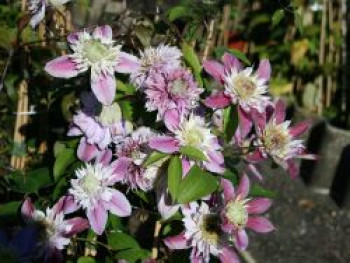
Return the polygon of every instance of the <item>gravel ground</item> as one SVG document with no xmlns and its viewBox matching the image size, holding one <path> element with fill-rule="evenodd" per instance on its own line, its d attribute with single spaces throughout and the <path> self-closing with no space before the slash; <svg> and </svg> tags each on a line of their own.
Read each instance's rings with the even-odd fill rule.
<svg viewBox="0 0 350 263">
<path fill-rule="evenodd" d="M 250 241 L 249 252 L 257 263 L 267 263 L 271 262 L 276 263 L 327 263 L 345 263 L 350 262 L 350 209 L 339 209 L 328 196 L 320 195 L 312 192 L 303 182 L 300 178 L 293 180 L 283 172 L 278 170 L 263 174 L 268 174 L 263 183 L 267 188 L 277 190 L 279 193 L 268 215 L 276 227 L 276 231 L 266 235 L 256 234 L 249 231 Z"/>
</svg>

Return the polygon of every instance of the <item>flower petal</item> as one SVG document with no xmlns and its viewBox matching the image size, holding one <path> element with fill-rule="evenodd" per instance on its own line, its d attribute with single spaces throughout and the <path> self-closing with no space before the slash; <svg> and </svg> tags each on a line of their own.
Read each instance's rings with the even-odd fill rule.
<svg viewBox="0 0 350 263">
<path fill-rule="evenodd" d="M 77 211 L 80 207 L 77 202 L 75 202 L 74 198 L 72 195 L 69 195 L 61 197 L 53 207 L 53 211 L 56 215 L 60 213 L 68 214 Z"/>
<path fill-rule="evenodd" d="M 27 218 L 25 219 L 29 219 L 31 218 L 34 211 L 35 211 L 35 207 L 33 203 L 32 203 L 30 198 L 26 198 L 22 205 L 21 210 L 21 214 L 25 217 Z"/>
<path fill-rule="evenodd" d="M 238 59 L 236 57 L 229 53 L 225 53 L 222 58 L 224 65 L 226 71 L 232 71 L 233 69 L 237 71 L 240 71 L 242 68 L 242 66 Z"/>
<path fill-rule="evenodd" d="M 170 153 L 177 152 L 179 149 L 179 141 L 172 137 L 168 136 L 161 136 L 159 137 L 151 138 L 149 142 L 149 147 L 155 150 L 157 150 L 166 153 Z"/>
<path fill-rule="evenodd" d="M 299 173 L 297 163 L 292 160 L 288 160 L 287 163 L 287 168 L 288 172 L 290 175 L 292 179 L 294 179 L 298 177 Z"/>
<path fill-rule="evenodd" d="M 176 236 L 169 237 L 165 239 L 164 240 L 165 245 L 169 248 L 172 249 L 183 249 L 188 248 L 187 241 L 183 233 L 180 234 Z"/>
<path fill-rule="evenodd" d="M 235 232 L 236 242 L 237 248 L 240 250 L 245 250 L 247 248 L 248 244 L 248 237 L 246 232 L 245 229 L 238 229 L 236 233 Z"/>
<path fill-rule="evenodd" d="M 250 214 L 260 214 L 266 212 L 270 207 L 272 203 L 272 200 L 268 198 L 255 198 L 248 203 L 247 212 Z"/>
<path fill-rule="evenodd" d="M 235 192 L 234 188 L 232 184 L 229 180 L 225 179 L 221 179 L 221 185 L 223 189 L 224 193 L 224 198 L 226 203 L 230 201 L 235 198 Z"/>
<path fill-rule="evenodd" d="M 297 125 L 290 127 L 289 132 L 293 137 L 297 137 L 303 134 L 309 129 L 310 125 L 310 121 L 305 121 L 303 122 L 297 124 Z"/>
<path fill-rule="evenodd" d="M 219 83 L 223 83 L 224 70 L 224 66 L 220 63 L 216 61 L 210 60 L 208 60 L 203 62 L 203 66 L 206 72 L 216 79 Z"/>
<path fill-rule="evenodd" d="M 102 26 L 96 27 L 93 33 L 93 37 L 96 38 L 98 38 L 102 40 L 112 40 L 112 28 L 108 25 L 104 25 Z"/>
<path fill-rule="evenodd" d="M 124 194 L 117 190 L 113 189 L 112 190 L 112 196 L 111 200 L 107 203 L 105 205 L 106 208 L 112 213 L 120 217 L 123 217 L 130 216 L 131 212 L 131 206 L 128 200 Z"/>
<path fill-rule="evenodd" d="M 111 164 L 111 166 L 113 169 L 113 177 L 108 179 L 108 183 L 111 185 L 115 184 L 116 182 L 124 180 L 128 169 L 130 164 L 132 163 L 132 160 L 130 158 L 124 157 L 120 157 Z"/>
<path fill-rule="evenodd" d="M 103 151 L 100 151 L 96 157 L 96 158 L 95 162 L 100 163 L 106 166 L 111 162 L 113 155 L 112 151 L 109 149 L 107 149 Z"/>
<path fill-rule="evenodd" d="M 209 160 L 205 162 L 203 162 L 203 164 L 208 171 L 216 173 L 221 174 L 225 172 L 224 161 L 224 157 L 222 153 L 218 151 L 209 151 L 208 154 Z"/>
<path fill-rule="evenodd" d="M 77 70 L 75 62 L 74 62 L 70 59 L 68 55 L 64 55 L 48 62 L 45 67 L 45 71 L 51 75 L 52 76 L 60 78 L 70 78 L 74 77 L 78 75 L 78 70 Z"/>
<path fill-rule="evenodd" d="M 245 170 L 248 174 L 249 172 L 259 180 L 262 180 L 263 179 L 262 175 L 256 166 L 256 165 L 249 163 L 248 163 L 246 167 L 246 170 Z"/>
<path fill-rule="evenodd" d="M 240 261 L 237 255 L 234 251 L 234 250 L 228 247 L 224 247 L 220 252 L 219 258 L 221 263 L 240 263 Z"/>
<path fill-rule="evenodd" d="M 135 56 L 124 52 L 120 52 L 117 64 L 115 68 L 116 72 L 123 73 L 132 73 L 136 71 L 140 66 L 140 64 L 139 59 Z"/>
<path fill-rule="evenodd" d="M 91 79 L 91 88 L 98 101 L 105 105 L 110 105 L 113 101 L 115 97 L 116 89 L 116 80 L 114 76 L 115 75 L 106 74 L 102 74 L 94 78 Z"/>
<path fill-rule="evenodd" d="M 30 21 L 30 24 L 32 28 L 34 28 L 44 19 L 46 7 L 46 1 L 41 1 L 41 7 L 32 17 Z"/>
<path fill-rule="evenodd" d="M 276 124 L 279 124 L 283 122 L 285 118 L 286 109 L 286 105 L 285 104 L 282 100 L 278 100 L 275 106 L 275 110 L 274 115 L 275 113 Z"/>
<path fill-rule="evenodd" d="M 255 150 L 255 151 L 247 156 L 246 157 L 247 161 L 250 162 L 255 163 L 260 162 L 266 159 L 262 154 L 260 150 L 258 149 Z"/>
<path fill-rule="evenodd" d="M 271 73 L 271 66 L 269 60 L 265 59 L 264 59 L 260 61 L 259 66 L 257 72 L 259 78 L 268 81 L 270 79 Z"/>
<path fill-rule="evenodd" d="M 270 232 L 274 230 L 274 227 L 269 220 L 263 217 L 250 217 L 247 222 L 246 228 L 247 227 L 257 232 L 262 233 L 266 233 Z"/>
<path fill-rule="evenodd" d="M 237 192 L 237 195 L 240 195 L 241 198 L 244 199 L 246 198 L 249 192 L 250 184 L 248 177 L 246 174 L 244 174 L 239 184 Z"/>
<path fill-rule="evenodd" d="M 70 225 L 72 226 L 70 230 L 69 231 L 64 233 L 65 235 L 69 237 L 79 233 L 89 228 L 89 221 L 84 218 L 79 217 L 75 217 L 67 220 L 65 222 L 66 225 Z"/>
<path fill-rule="evenodd" d="M 82 137 L 79 144 L 77 151 L 77 155 L 79 159 L 85 162 L 88 162 L 95 158 L 98 155 L 99 151 L 99 150 L 95 144 L 88 144 L 85 137 Z"/>
<path fill-rule="evenodd" d="M 240 107 L 238 107 L 238 113 L 240 125 L 241 133 L 242 138 L 245 138 L 249 133 L 253 125 L 251 118 L 252 117 Z"/>
<path fill-rule="evenodd" d="M 222 92 L 217 92 L 216 94 L 212 95 L 205 99 L 204 103 L 205 105 L 206 106 L 210 108 L 224 108 L 230 105 L 231 103 L 231 99 Z"/>
<path fill-rule="evenodd" d="M 89 221 L 90 225 L 92 229 L 96 234 L 101 235 L 105 229 L 105 227 L 107 220 L 107 212 L 105 208 L 102 204 L 98 203 L 93 207 L 88 209 L 87 212 L 87 217 Z"/>
<path fill-rule="evenodd" d="M 172 110 L 167 110 L 164 114 L 164 123 L 169 131 L 174 131 L 178 129 L 181 117 L 180 112 L 176 109 L 170 109 Z"/>
</svg>

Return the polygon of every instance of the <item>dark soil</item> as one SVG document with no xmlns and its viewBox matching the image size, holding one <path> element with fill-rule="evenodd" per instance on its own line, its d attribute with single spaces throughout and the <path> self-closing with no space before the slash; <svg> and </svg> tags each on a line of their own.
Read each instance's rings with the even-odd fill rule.
<svg viewBox="0 0 350 263">
<path fill-rule="evenodd" d="M 328 195 L 322 195 L 312 192 L 303 182 L 300 178 L 293 180 L 285 173 L 280 170 L 270 171 L 266 170 L 264 174 L 266 174 L 263 184 L 266 188 L 277 190 L 278 194 L 268 215 L 276 227 L 276 231 L 269 234 L 257 234 L 249 231 L 250 242 L 249 251 L 257 263 L 267 263 L 271 262 L 276 263 L 329 263 L 345 263 L 350 262 L 350 209 L 342 209 L 336 206 L 334 202 L 330 199 Z"/>
</svg>

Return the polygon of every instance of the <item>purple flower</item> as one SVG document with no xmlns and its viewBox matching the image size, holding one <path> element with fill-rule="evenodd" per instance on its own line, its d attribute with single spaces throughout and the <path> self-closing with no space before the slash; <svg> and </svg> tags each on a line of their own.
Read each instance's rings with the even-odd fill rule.
<svg viewBox="0 0 350 263">
<path fill-rule="evenodd" d="M 148 145 L 149 139 L 156 135 L 148 128 L 144 127 L 140 127 L 122 142 L 117 146 L 117 150 L 116 155 L 118 158 L 116 162 L 121 163 L 119 164 L 127 167 L 127 168 L 122 181 L 127 184 L 133 189 L 139 188 L 144 191 L 147 191 L 153 188 L 156 179 L 158 175 L 159 168 L 162 164 L 157 163 L 144 168 L 143 164 L 150 152 Z"/>
<path fill-rule="evenodd" d="M 192 262 L 210 262 L 210 255 L 217 257 L 219 257 L 221 262 L 227 262 L 238 263 L 239 261 L 238 257 L 234 251 L 229 246 L 226 235 L 222 232 L 218 223 L 220 220 L 219 216 L 211 213 L 207 204 L 203 202 L 199 205 L 195 202 L 194 202 L 182 207 L 182 212 L 184 216 L 183 221 L 185 229 L 182 233 L 176 236 L 166 238 L 164 241 L 167 246 L 171 249 L 183 249 L 192 248 L 191 254 L 190 258 Z"/>
<path fill-rule="evenodd" d="M 245 230 L 246 227 L 260 233 L 266 233 L 272 231 L 274 228 L 270 221 L 264 217 L 258 216 L 256 215 L 266 212 L 271 205 L 271 200 L 266 198 L 262 198 L 248 199 L 246 198 L 249 192 L 250 185 L 248 177 L 244 175 L 241 180 L 236 193 L 231 182 L 225 179 L 220 180 L 223 188 L 224 202 L 224 209 L 222 212 L 223 223 L 222 230 L 230 234 L 234 234 L 237 248 L 244 251 L 248 245 L 248 237 Z"/>
<path fill-rule="evenodd" d="M 90 224 L 94 232 L 100 235 L 103 233 L 107 220 L 107 210 L 118 216 L 123 217 L 129 216 L 131 213 L 131 207 L 129 202 L 123 193 L 113 188 L 113 185 L 117 182 L 121 180 L 121 176 L 125 171 L 125 167 L 120 166 L 118 163 L 114 162 L 107 166 L 106 166 L 101 163 L 90 164 L 86 164 L 85 167 L 76 170 L 77 179 L 71 179 L 71 187 L 68 192 L 73 195 L 74 199 L 85 211 Z"/>
<path fill-rule="evenodd" d="M 296 139 L 301 135 L 306 132 L 309 127 L 309 123 L 307 122 L 300 123 L 295 126 L 290 127 L 291 121 L 285 121 L 285 104 L 281 101 L 277 101 L 273 108 L 271 106 L 267 107 L 265 113 L 260 113 L 254 110 L 253 117 L 256 123 L 257 139 L 256 143 L 257 149 L 248 159 L 253 162 L 257 162 L 265 159 L 271 157 L 276 163 L 280 165 L 290 173 L 294 179 L 298 174 L 296 164 L 292 159 L 297 158 L 312 159 L 316 159 L 316 155 L 308 154 L 302 140 Z"/>
<path fill-rule="evenodd" d="M 91 87 L 93 92 L 99 101 L 105 105 L 110 105 L 113 101 L 115 96 L 116 86 L 115 72 L 124 73 L 133 73 L 139 66 L 137 58 L 131 55 L 121 51 L 121 46 L 116 44 L 112 39 L 112 30 L 110 26 L 105 25 L 95 29 L 92 34 L 85 30 L 80 32 L 73 33 L 68 36 L 68 41 L 73 52 L 71 55 L 64 55 L 47 63 L 45 69 L 51 76 L 62 78 L 71 78 L 76 76 L 80 73 L 84 72 L 91 68 Z"/>
<path fill-rule="evenodd" d="M 166 153 L 174 153 L 179 151 L 181 146 L 188 146 L 196 148 L 202 152 L 207 157 L 207 161 L 202 162 L 203 166 L 211 172 L 222 173 L 224 172 L 224 159 L 222 153 L 220 152 L 221 148 L 216 137 L 211 132 L 209 126 L 202 117 L 192 114 L 187 117 L 181 116 L 175 111 L 170 112 L 168 111 L 165 115 L 165 122 L 168 128 L 172 133 L 172 135 L 159 136 L 151 139 L 149 144 L 151 148 Z"/>
<path fill-rule="evenodd" d="M 150 74 L 145 83 L 145 93 L 147 98 L 146 107 L 148 111 L 153 111 L 158 110 L 158 120 L 162 119 L 164 114 L 167 110 L 176 109 L 182 114 L 187 114 L 192 109 L 198 106 L 199 96 L 204 90 L 199 88 L 193 79 L 193 75 L 188 71 L 182 68 L 177 68 L 169 71 L 154 74 Z"/>
<path fill-rule="evenodd" d="M 140 58 L 138 62 L 139 66 L 136 70 L 131 73 L 131 83 L 135 85 L 137 89 L 138 88 L 143 88 L 146 80 L 150 75 L 165 72 L 171 69 L 180 67 L 180 59 L 182 55 L 181 51 L 177 47 L 161 44 L 155 48 L 151 47 L 146 49 L 140 54 Z"/>
<path fill-rule="evenodd" d="M 51 208 L 47 208 L 45 213 L 36 209 L 30 199 L 26 199 L 23 204 L 21 210 L 22 214 L 27 221 L 37 224 L 43 227 L 44 231 L 43 239 L 39 241 L 39 246 L 44 257 L 49 258 L 53 257 L 55 255 L 60 259 L 60 254 L 58 250 L 61 250 L 70 243 L 70 237 L 83 231 L 89 227 L 88 221 L 84 218 L 76 217 L 69 219 L 64 219 L 65 215 L 74 211 L 78 208 L 77 207 L 71 196 L 64 196 Z"/>
</svg>

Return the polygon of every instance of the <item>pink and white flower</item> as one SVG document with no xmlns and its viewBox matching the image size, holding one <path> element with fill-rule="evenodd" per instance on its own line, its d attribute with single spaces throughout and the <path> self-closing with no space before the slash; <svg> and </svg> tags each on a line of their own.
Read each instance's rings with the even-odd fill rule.
<svg viewBox="0 0 350 263">
<path fill-rule="evenodd" d="M 44 19 L 47 6 L 51 6 L 56 8 L 69 2 L 71 0 L 29 0 L 28 5 L 28 9 L 32 17 L 30 21 L 30 25 L 34 28 Z"/>
<path fill-rule="evenodd" d="M 194 202 L 182 207 L 182 212 L 184 216 L 183 221 L 185 229 L 182 233 L 176 236 L 166 238 L 164 241 L 167 246 L 171 249 L 183 249 L 192 248 L 191 254 L 190 258 L 192 262 L 210 262 L 210 255 L 217 257 L 219 257 L 221 262 L 225 262 L 238 263 L 239 261 L 238 257 L 232 248 L 231 249 L 225 235 L 221 230 L 219 225 L 220 219 L 217 214 L 212 214 L 207 204 L 203 202 L 199 205 L 195 202 Z"/>
<path fill-rule="evenodd" d="M 223 188 L 224 204 L 224 208 L 221 214 L 223 219 L 222 230 L 230 234 L 234 234 L 235 238 L 236 247 L 241 250 L 245 250 L 248 245 L 248 237 L 244 228 L 248 228 L 260 233 L 266 233 L 272 231 L 274 227 L 267 218 L 258 215 L 267 211 L 270 207 L 272 202 L 267 198 L 257 198 L 253 199 L 247 198 L 249 191 L 250 185 L 248 177 L 244 175 L 241 180 L 236 192 L 231 182 L 225 179 L 220 180 Z"/>
<path fill-rule="evenodd" d="M 121 45 L 115 45 L 115 42 L 112 38 L 112 28 L 106 25 L 98 27 L 91 34 L 86 30 L 79 32 L 73 33 L 68 36 L 68 41 L 73 52 L 72 54 L 61 56 L 47 63 L 45 69 L 51 76 L 62 78 L 71 78 L 86 71 L 91 67 L 91 88 L 96 97 L 102 104 L 107 105 L 111 104 L 114 100 L 116 89 L 116 80 L 114 74 L 115 72 L 124 73 L 132 73 L 139 67 L 137 57 L 121 51 Z"/>
<path fill-rule="evenodd" d="M 267 108 L 265 113 L 260 113 L 256 111 L 253 115 L 256 123 L 257 138 L 256 143 L 257 149 L 249 158 L 250 161 L 257 162 L 270 157 L 278 164 L 288 171 L 294 179 L 298 173 L 296 163 L 292 160 L 295 158 L 301 158 L 315 160 L 316 156 L 308 153 L 302 141 L 304 140 L 296 139 L 301 135 L 307 131 L 309 127 L 309 122 L 303 122 L 294 126 L 290 126 L 291 122 L 289 121 L 285 121 L 285 104 L 281 101 L 277 101 L 273 109 L 271 106 Z"/>
<path fill-rule="evenodd" d="M 96 114 L 95 112 L 99 105 L 95 105 L 96 108 L 92 108 L 89 102 L 93 101 L 90 96 L 85 96 L 85 100 L 83 100 L 84 108 L 73 117 L 73 123 L 68 133 L 69 136 L 84 136 L 81 140 L 78 149 L 78 157 L 82 160 L 87 162 L 98 156 L 106 154 L 107 147 L 112 143 L 117 143 L 132 131 L 132 124 L 122 118 L 122 113 L 118 104 L 114 103 L 110 105 L 103 105 L 100 113 Z M 90 106 L 90 108 L 86 108 L 86 104 Z"/>
<path fill-rule="evenodd" d="M 155 48 L 151 47 L 146 49 L 140 53 L 140 58 L 138 61 L 139 68 L 131 73 L 130 79 L 132 84 L 133 84 L 138 88 L 143 88 L 146 80 L 150 75 L 165 72 L 172 69 L 180 67 L 181 62 L 180 59 L 182 55 L 181 51 L 177 47 L 161 44 Z"/>
<path fill-rule="evenodd" d="M 268 88 L 267 84 L 270 78 L 271 70 L 270 64 L 268 60 L 261 60 L 256 73 L 253 73 L 253 67 L 248 67 L 243 69 L 241 63 L 233 56 L 227 53 L 225 53 L 223 57 L 223 64 L 216 61 L 206 61 L 203 63 L 204 69 L 220 83 L 224 85 L 224 91 L 219 91 L 212 96 L 206 99 L 205 103 L 208 107 L 215 108 L 224 108 L 228 106 L 232 103 L 237 105 L 246 112 L 250 112 L 253 108 L 261 112 L 265 109 L 266 105 L 269 104 L 269 97 L 267 95 Z"/>
<path fill-rule="evenodd" d="M 190 110 L 198 106 L 199 96 L 204 90 L 200 89 L 194 80 L 192 75 L 189 71 L 182 68 L 176 68 L 171 70 L 153 74 L 150 74 L 145 83 L 145 93 L 147 98 L 146 107 L 148 111 L 153 111 L 158 110 L 158 120 L 162 119 L 164 114 L 167 110 L 176 109 L 182 114 L 186 115 Z"/>
<path fill-rule="evenodd" d="M 181 147 L 190 146 L 199 149 L 206 156 L 207 160 L 202 162 L 203 166 L 211 172 L 220 173 L 224 173 L 224 158 L 221 152 L 221 147 L 215 135 L 212 134 L 209 126 L 202 117 L 192 114 L 186 117 L 184 116 L 179 116 L 179 113 L 175 111 L 170 112 L 168 111 L 165 115 L 165 122 L 168 128 L 172 132 L 172 136 L 166 135 L 156 137 L 151 139 L 149 145 L 151 148 L 165 153 L 174 153 L 179 151 Z"/>
<path fill-rule="evenodd" d="M 70 196 L 64 196 L 51 208 L 47 208 L 45 212 L 36 209 L 29 198 L 25 200 L 21 208 L 22 214 L 28 222 L 38 224 L 43 230 L 43 235 L 39 235 L 44 238 L 39 243 L 40 251 L 46 259 L 47 258 L 59 257 L 56 259 L 60 260 L 60 253 L 57 251 L 64 249 L 70 242 L 70 237 L 79 233 L 85 230 L 90 226 L 86 219 L 80 217 L 76 217 L 68 219 L 65 219 L 65 214 L 75 211 L 77 208 L 73 200 Z"/>
<path fill-rule="evenodd" d="M 68 192 L 73 196 L 78 205 L 82 207 L 86 212 L 87 217 L 94 232 L 100 235 L 103 233 L 107 221 L 108 211 L 118 216 L 123 217 L 129 216 L 131 213 L 131 207 L 129 202 L 123 193 L 113 188 L 116 182 L 121 181 L 121 176 L 125 171 L 125 167 L 122 167 L 115 162 L 114 162 L 106 166 L 101 163 L 90 164 L 86 164 L 85 167 L 76 170 L 77 179 L 71 179 L 71 187 Z"/>
<path fill-rule="evenodd" d="M 122 182 L 128 184 L 133 190 L 138 188 L 144 191 L 147 191 L 153 188 L 156 179 L 158 175 L 160 164 L 156 163 L 151 165 L 147 167 L 144 167 L 143 164 L 150 152 L 148 145 L 149 139 L 155 136 L 155 135 L 149 128 L 145 127 L 140 127 L 122 142 L 117 146 L 116 154 L 117 158 L 118 158 L 116 162 L 121 163 L 119 164 L 127 167 Z"/>
</svg>

